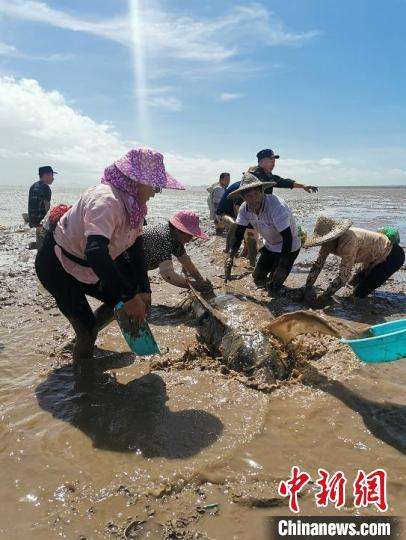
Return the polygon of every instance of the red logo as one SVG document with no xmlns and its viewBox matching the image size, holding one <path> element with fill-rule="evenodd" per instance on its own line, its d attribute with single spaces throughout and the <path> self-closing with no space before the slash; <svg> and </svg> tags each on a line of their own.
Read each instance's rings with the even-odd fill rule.
<svg viewBox="0 0 406 540">
<path fill-rule="evenodd" d="M 359 470 L 357 477 L 353 484 L 354 490 L 354 498 L 355 496 L 354 504 L 356 508 L 365 507 L 371 504 L 375 504 L 378 509 L 385 512 L 388 508 L 386 490 L 386 477 L 387 479 L 386 471 L 379 469 L 377 469 L 366 475 L 363 470 Z"/>
<path fill-rule="evenodd" d="M 289 504 L 290 510 L 296 513 L 299 512 L 298 499 L 298 494 L 301 490 L 311 479 L 310 475 L 306 472 L 300 473 L 299 467 L 293 466 L 291 470 L 291 478 L 286 481 L 281 481 L 278 488 L 278 491 L 281 496 L 285 496 L 290 495 Z"/>
<path fill-rule="evenodd" d="M 354 507 L 359 508 L 374 505 L 382 512 L 387 511 L 388 507 L 387 499 L 386 486 L 387 475 L 385 470 L 377 469 L 368 474 L 362 470 L 358 470 L 357 477 L 353 483 Z M 333 503 L 336 509 L 338 509 L 344 506 L 346 497 L 345 490 L 347 482 L 345 475 L 342 471 L 338 471 L 331 475 L 325 470 L 319 467 L 318 472 L 318 477 L 315 483 L 320 489 L 315 495 L 316 507 L 323 508 L 327 507 L 329 503 Z M 293 466 L 291 470 L 291 475 L 289 479 L 279 483 L 278 491 L 281 496 L 289 496 L 289 505 L 291 512 L 299 513 L 298 496 L 305 485 L 311 480 L 311 476 L 305 472 L 301 472 L 299 466 Z"/>
<path fill-rule="evenodd" d="M 329 473 L 323 469 L 318 469 L 319 478 L 316 481 L 316 485 L 320 486 L 320 490 L 316 495 L 316 503 L 318 507 L 327 507 L 328 503 L 332 501 L 337 509 L 342 507 L 345 502 L 345 486 L 347 481 L 343 472 L 339 471 L 330 477 Z"/>
</svg>

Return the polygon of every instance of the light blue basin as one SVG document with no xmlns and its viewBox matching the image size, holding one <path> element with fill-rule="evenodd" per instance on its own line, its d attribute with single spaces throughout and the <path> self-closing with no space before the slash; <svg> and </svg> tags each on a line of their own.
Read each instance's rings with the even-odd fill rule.
<svg viewBox="0 0 406 540">
<path fill-rule="evenodd" d="M 342 339 L 341 342 L 350 346 L 359 359 L 366 363 L 387 362 L 398 360 L 406 357 L 406 319 L 397 320 L 373 326 L 369 329 L 373 337 L 358 339 Z"/>
</svg>

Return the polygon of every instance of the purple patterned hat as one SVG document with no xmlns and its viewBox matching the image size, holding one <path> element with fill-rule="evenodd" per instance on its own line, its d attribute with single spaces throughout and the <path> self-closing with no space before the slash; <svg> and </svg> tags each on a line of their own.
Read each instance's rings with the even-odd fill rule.
<svg viewBox="0 0 406 540">
<path fill-rule="evenodd" d="M 156 151 L 146 148 L 132 149 L 114 163 L 121 173 L 138 183 L 162 188 L 184 190 L 185 186 L 179 182 L 168 173 L 166 172 L 163 160 L 163 155 Z"/>
</svg>

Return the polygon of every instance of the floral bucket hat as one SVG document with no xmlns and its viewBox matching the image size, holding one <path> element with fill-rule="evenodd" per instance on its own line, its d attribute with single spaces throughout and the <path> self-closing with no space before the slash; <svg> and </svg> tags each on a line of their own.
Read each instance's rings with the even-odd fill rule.
<svg viewBox="0 0 406 540">
<path fill-rule="evenodd" d="M 134 181 L 146 185 L 150 185 L 156 188 L 160 188 L 184 190 L 185 186 L 176 180 L 173 176 L 166 172 L 162 154 L 154 150 L 147 148 L 136 148 L 129 151 L 114 163 L 118 170 L 123 174 Z"/>
</svg>

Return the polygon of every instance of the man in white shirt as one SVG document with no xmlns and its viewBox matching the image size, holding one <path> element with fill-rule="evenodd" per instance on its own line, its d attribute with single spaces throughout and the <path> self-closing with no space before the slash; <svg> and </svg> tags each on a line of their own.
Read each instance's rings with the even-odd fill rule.
<svg viewBox="0 0 406 540">
<path fill-rule="evenodd" d="M 230 276 L 234 258 L 240 246 L 245 231 L 250 223 L 264 240 L 264 246 L 260 251 L 260 256 L 256 264 L 253 274 L 253 278 L 257 285 L 267 284 L 267 287 L 275 291 L 279 289 L 286 279 L 300 250 L 301 244 L 293 214 L 283 199 L 273 194 L 265 194 L 264 190 L 274 185 L 274 182 L 263 182 L 250 173 L 245 173 L 241 181 L 240 188 L 230 193 L 230 198 L 242 196 L 244 201 L 240 208 L 236 221 L 237 227 L 234 241 L 230 249 L 225 265 L 226 280 Z"/>
</svg>

